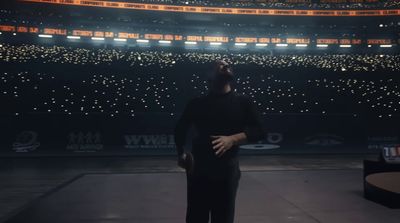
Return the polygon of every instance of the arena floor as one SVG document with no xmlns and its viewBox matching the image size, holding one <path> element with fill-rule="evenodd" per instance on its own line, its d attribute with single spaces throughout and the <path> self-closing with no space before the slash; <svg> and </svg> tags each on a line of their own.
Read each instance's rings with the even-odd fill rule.
<svg viewBox="0 0 400 223">
<path fill-rule="evenodd" d="M 0 159 L 0 210 L 1 222 L 81 222 L 85 221 L 98 222 L 184 222 L 186 203 L 186 180 L 184 171 L 176 166 L 175 157 L 163 157 L 67 158 L 28 158 Z M 376 159 L 372 155 L 352 155 L 296 156 L 240 156 L 242 175 L 238 191 L 235 222 L 251 223 L 262 222 L 388 222 L 398 222 L 400 212 L 395 209 L 390 209 L 363 198 L 362 171 L 362 159 Z"/>
</svg>

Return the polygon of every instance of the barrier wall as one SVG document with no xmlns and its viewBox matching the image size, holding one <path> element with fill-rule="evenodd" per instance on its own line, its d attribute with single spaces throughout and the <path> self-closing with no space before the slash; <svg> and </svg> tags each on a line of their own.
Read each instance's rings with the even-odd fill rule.
<svg viewBox="0 0 400 223">
<path fill-rule="evenodd" d="M 107 118 L 103 116 L 90 116 L 40 115 L 16 117 L 1 117 L 1 125 L 0 156 L 80 156 L 137 155 L 175 155 L 176 151 L 173 135 L 173 129 L 177 119 L 167 114 L 148 114 L 139 114 L 133 118 L 124 117 L 116 118 Z M 366 117 L 357 118 L 346 116 L 280 115 L 267 115 L 263 120 L 266 131 L 265 139 L 255 144 L 241 145 L 240 154 L 295 154 L 302 153 L 306 154 L 335 153 L 341 154 L 350 153 L 377 153 L 382 146 L 399 144 L 398 126 L 393 125 L 393 120 L 373 120 Z M 192 128 L 188 135 L 186 149 L 190 149 L 190 141 L 192 136 L 197 133 Z"/>
</svg>

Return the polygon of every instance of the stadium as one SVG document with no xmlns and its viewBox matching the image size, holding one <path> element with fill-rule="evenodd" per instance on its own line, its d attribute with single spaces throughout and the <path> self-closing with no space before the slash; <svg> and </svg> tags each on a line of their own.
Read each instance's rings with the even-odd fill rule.
<svg viewBox="0 0 400 223">
<path fill-rule="evenodd" d="M 209 219 L 190 218 L 184 190 L 189 189 L 182 180 L 189 170 L 176 165 L 180 149 L 177 139 L 178 126 L 194 98 L 207 98 L 213 90 L 209 85 L 211 68 L 216 61 L 224 61 L 234 73 L 230 91 L 248 101 L 256 111 L 263 129 L 262 138 L 232 147 L 240 156 L 242 178 L 236 204 L 235 222 L 397 222 L 400 215 L 392 210 L 399 207 L 400 113 L 400 0 L 205 0 L 13 0 L 0 3 L 0 111 L 1 129 L 0 154 L 3 182 L 1 196 L 5 198 L 0 204 L 6 208 L 0 213 L 0 222 L 81 222 L 85 221 L 140 222 L 185 222 L 201 222 L 207 223 Z M 187 132 L 185 153 L 194 152 L 196 128 Z M 198 106 L 203 124 L 216 107 Z M 233 222 L 233 218 L 228 221 L 211 214 L 211 223 Z M 201 158 L 194 153 L 194 167 L 200 169 Z M 225 117 L 232 118 L 235 110 L 225 110 Z M 21 187 L 23 192 L 10 190 Z"/>
</svg>

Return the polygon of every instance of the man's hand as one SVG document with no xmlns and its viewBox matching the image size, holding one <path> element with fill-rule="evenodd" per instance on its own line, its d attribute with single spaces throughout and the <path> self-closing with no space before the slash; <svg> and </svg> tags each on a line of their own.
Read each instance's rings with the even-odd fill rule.
<svg viewBox="0 0 400 223">
<path fill-rule="evenodd" d="M 228 150 L 234 145 L 235 141 L 233 137 L 229 136 L 212 136 L 210 137 L 214 139 L 212 142 L 214 151 L 215 150 L 216 150 L 215 154 L 220 157 Z"/>
<path fill-rule="evenodd" d="M 178 166 L 179 166 L 184 169 L 186 169 L 186 160 L 185 162 L 186 157 L 186 153 L 181 154 L 183 155 L 178 156 L 178 163 L 177 161 Z"/>
</svg>

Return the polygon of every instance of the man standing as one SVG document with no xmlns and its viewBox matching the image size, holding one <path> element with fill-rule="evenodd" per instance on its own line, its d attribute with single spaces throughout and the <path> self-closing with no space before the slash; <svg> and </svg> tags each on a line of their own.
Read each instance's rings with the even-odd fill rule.
<svg viewBox="0 0 400 223">
<path fill-rule="evenodd" d="M 219 59 L 214 65 L 212 75 L 208 77 L 209 91 L 207 95 L 194 98 L 188 102 L 174 129 L 175 139 L 178 155 L 178 165 L 186 170 L 187 182 L 187 200 L 186 223 L 208 223 L 211 212 L 211 223 L 233 223 L 234 219 L 236 193 L 241 173 L 237 156 L 240 145 L 244 143 L 252 143 L 262 139 L 265 134 L 259 116 L 254 105 L 248 97 L 234 93 L 230 84 L 233 80 L 233 73 L 228 63 Z M 186 133 L 193 124 L 197 132 L 197 136 L 193 139 L 191 152 L 185 152 L 183 147 L 186 141 Z"/>
</svg>

